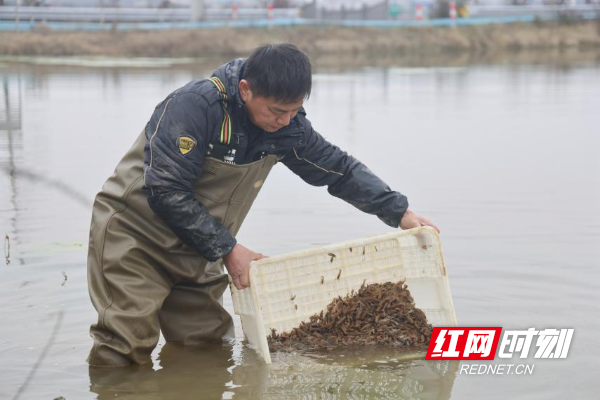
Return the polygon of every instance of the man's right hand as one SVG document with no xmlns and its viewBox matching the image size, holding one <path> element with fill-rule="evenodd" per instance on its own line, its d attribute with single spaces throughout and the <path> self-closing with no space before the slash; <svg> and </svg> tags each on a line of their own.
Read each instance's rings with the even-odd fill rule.
<svg viewBox="0 0 600 400">
<path fill-rule="evenodd" d="M 399 227 L 402 229 L 410 229 L 419 227 L 424 226 L 428 226 L 432 227 L 437 230 L 438 233 L 440 233 L 440 229 L 429 220 L 428 219 L 417 214 L 407 209 L 402 218 Z"/>
<path fill-rule="evenodd" d="M 257 253 L 237 243 L 229 254 L 223 257 L 223 261 L 229 274 L 232 278 L 234 284 L 237 289 L 241 290 L 250 286 L 249 274 L 250 264 L 253 261 L 268 257 L 260 253 Z"/>
</svg>

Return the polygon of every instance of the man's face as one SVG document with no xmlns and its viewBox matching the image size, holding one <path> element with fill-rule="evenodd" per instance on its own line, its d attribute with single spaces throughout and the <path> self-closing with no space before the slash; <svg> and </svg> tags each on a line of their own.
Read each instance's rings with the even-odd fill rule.
<svg viewBox="0 0 600 400">
<path fill-rule="evenodd" d="M 303 104 L 303 99 L 292 103 L 281 103 L 272 98 L 259 97 L 254 96 L 246 80 L 241 80 L 239 85 L 240 95 L 246 106 L 250 120 L 253 124 L 267 132 L 275 132 L 289 124 Z"/>
</svg>

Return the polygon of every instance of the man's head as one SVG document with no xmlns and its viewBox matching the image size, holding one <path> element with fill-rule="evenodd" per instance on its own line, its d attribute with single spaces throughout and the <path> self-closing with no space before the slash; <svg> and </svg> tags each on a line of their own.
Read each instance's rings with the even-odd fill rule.
<svg viewBox="0 0 600 400">
<path fill-rule="evenodd" d="M 308 57 L 295 46 L 291 44 L 271 44 L 256 48 L 246 62 L 244 72 L 239 84 L 240 95 L 246 106 L 249 117 L 252 123 L 268 132 L 274 132 L 289 124 L 305 101 L 310 95 L 312 83 L 311 66 Z"/>
</svg>

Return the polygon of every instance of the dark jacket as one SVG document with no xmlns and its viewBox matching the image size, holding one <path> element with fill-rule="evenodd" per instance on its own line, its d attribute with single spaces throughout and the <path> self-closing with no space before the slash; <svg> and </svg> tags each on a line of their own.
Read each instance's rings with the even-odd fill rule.
<svg viewBox="0 0 600 400">
<path fill-rule="evenodd" d="M 376 215 L 389 226 L 397 227 L 408 206 L 406 196 L 392 190 L 361 162 L 327 141 L 314 130 L 303 109 L 291 121 L 289 125 L 274 133 L 265 132 L 250 123 L 243 103 L 238 94 L 238 82 L 243 73 L 244 60 L 237 59 L 219 68 L 213 74 L 225 84 L 228 98 L 226 103 L 232 124 L 232 137 L 228 155 L 220 143 L 221 130 L 224 117 L 223 102 L 215 85 L 210 80 L 194 80 L 172 93 L 157 106 L 145 129 L 147 141 L 144 152 L 144 176 L 149 205 L 156 214 L 160 216 L 182 241 L 197 250 L 199 254 L 211 261 L 215 261 L 229 253 L 237 241 L 228 231 L 208 213 L 207 209 L 193 196 L 192 185 L 202 172 L 203 159 L 208 156 L 239 164 L 245 164 L 259 159 L 268 154 L 275 154 L 282 163 L 306 182 L 315 186 L 327 186 L 330 194 L 346 201 L 364 212 Z M 180 138 L 191 144 L 189 152 L 183 155 L 180 146 Z"/>
</svg>

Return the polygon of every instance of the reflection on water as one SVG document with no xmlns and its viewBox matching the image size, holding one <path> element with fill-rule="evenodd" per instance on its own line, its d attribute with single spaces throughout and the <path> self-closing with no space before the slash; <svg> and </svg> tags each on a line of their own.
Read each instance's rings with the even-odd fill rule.
<svg viewBox="0 0 600 400">
<path fill-rule="evenodd" d="M 231 370 L 236 366 L 232 356 L 232 350 L 230 346 L 209 345 L 196 348 L 185 348 L 174 345 L 167 344 L 160 349 L 156 371 L 151 365 L 121 369 L 95 368 L 89 368 L 90 391 L 97 394 L 99 399 L 113 399 L 117 396 L 127 395 L 129 399 L 145 399 L 150 396 L 157 399 L 194 399 L 202 398 L 203 393 L 212 398 L 222 398 L 236 387 L 232 380 Z M 252 376 L 251 385 L 263 381 L 266 370 L 255 362 L 248 370 Z"/>
<path fill-rule="evenodd" d="M 17 214 L 19 210 L 17 199 L 18 194 L 16 184 L 16 160 L 22 147 L 21 121 L 22 105 L 22 101 L 20 79 L 15 82 L 9 81 L 8 77 L 4 77 L 3 82 L 2 101 L 0 109 L 0 132 L 6 133 L 6 144 L 2 140 L 2 147 L 7 149 L 7 156 L 0 154 L 0 166 L 9 177 L 10 181 L 10 203 L 14 211 L 13 215 L 10 219 L 13 233 L 12 240 L 17 245 L 19 240 L 17 225 Z M 6 235 L 5 240 L 5 253 L 6 263 L 10 264 L 10 236 Z M 20 259 L 17 261 L 22 265 L 24 260 Z"/>
<path fill-rule="evenodd" d="M 244 349 L 239 353 L 234 346 L 207 345 L 196 348 L 186 348 L 166 343 L 160 350 L 155 368 L 151 366 L 132 367 L 120 370 L 97 368 L 90 368 L 90 391 L 97 394 L 99 399 L 112 399 L 116 396 L 131 399 L 196 399 L 244 398 L 257 399 L 306 398 L 315 399 L 326 398 L 435 399 L 449 399 L 459 362 L 440 361 L 436 362 L 404 361 L 390 357 L 389 353 L 346 354 L 345 358 L 312 359 L 293 354 L 277 354 L 272 368 L 260 362 L 252 350 Z"/>
<path fill-rule="evenodd" d="M 518 64 L 494 65 L 495 59 L 420 62 L 374 61 L 367 67 L 340 68 L 340 64 L 320 59 L 312 96 L 305 106 L 314 126 L 333 142 L 359 158 L 391 185 L 409 195 L 411 206 L 441 225 L 446 262 L 459 321 L 463 326 L 502 326 L 506 328 L 576 328 L 568 359 L 536 365 L 535 379 L 519 376 L 457 376 L 458 363 L 428 362 L 384 349 L 308 356 L 275 353 L 273 366 L 266 367 L 246 345 L 238 323 L 234 342 L 187 349 L 161 343 L 153 355 L 154 365 L 124 370 L 89 370 L 84 361 L 91 344 L 87 330 L 95 315 L 87 295 L 85 260 L 92 199 L 149 118 L 156 103 L 192 78 L 207 76 L 216 65 L 210 63 L 154 68 L 100 68 L 0 63 L 0 233 L 10 237 L 11 264 L 1 266 L 0 295 L 0 398 L 45 399 L 63 396 L 67 399 L 104 398 L 408 398 L 431 399 L 466 398 L 550 398 L 559 393 L 564 397 L 589 398 L 598 392 L 596 355 L 599 321 L 589 317 L 597 314 L 600 247 L 600 171 L 598 121 L 600 83 L 597 56 L 588 52 L 575 63 L 540 54 L 536 60 L 518 59 Z M 390 228 L 292 177 L 283 166 L 276 167 L 238 237 L 241 243 L 269 255 L 387 232 Z M 52 333 L 59 315 L 65 316 L 55 337 Z M 224 305 L 231 311 L 231 299 L 227 297 Z"/>
<path fill-rule="evenodd" d="M 274 364 L 269 373 L 269 384 L 265 393 L 273 398 L 282 398 L 291 393 L 299 398 L 404 399 L 449 399 L 459 364 L 455 361 L 443 361 L 429 362 L 423 361 L 423 355 L 418 355 L 416 359 L 390 349 L 380 348 L 361 349 L 351 349 L 315 359 L 302 358 L 295 354 L 278 353 L 273 356 Z"/>
</svg>

